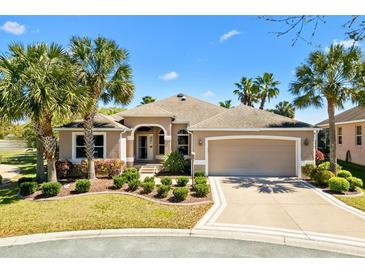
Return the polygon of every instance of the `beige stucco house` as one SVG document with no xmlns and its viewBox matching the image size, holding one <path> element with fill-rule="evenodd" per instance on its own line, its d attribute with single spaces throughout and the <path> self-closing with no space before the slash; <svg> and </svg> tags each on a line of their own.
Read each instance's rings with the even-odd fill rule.
<svg viewBox="0 0 365 274">
<path fill-rule="evenodd" d="M 365 129 L 365 108 L 359 106 L 350 109 L 339 114 L 335 116 L 336 134 L 336 150 L 337 158 L 341 160 L 346 160 L 361 165 L 365 165 L 365 146 L 363 137 L 363 133 Z M 328 119 L 319 123 L 317 127 L 328 128 Z"/>
<path fill-rule="evenodd" d="M 95 157 L 100 158 L 118 158 L 126 162 L 129 167 L 141 163 L 154 163 L 162 160 L 164 156 L 174 150 L 178 150 L 188 159 L 194 158 L 194 168 L 206 171 L 206 175 L 237 175 L 260 176 L 301 176 L 301 167 L 307 163 L 313 163 L 315 158 L 315 143 L 317 129 L 308 124 L 268 112 L 243 105 L 228 109 L 183 94 L 179 94 L 149 104 L 143 105 L 109 116 L 100 114 L 96 116 L 94 127 L 95 139 Z M 60 141 L 59 154 L 60 159 L 66 159 L 77 162 L 85 157 L 83 138 L 82 121 L 76 121 L 58 128 Z"/>
</svg>

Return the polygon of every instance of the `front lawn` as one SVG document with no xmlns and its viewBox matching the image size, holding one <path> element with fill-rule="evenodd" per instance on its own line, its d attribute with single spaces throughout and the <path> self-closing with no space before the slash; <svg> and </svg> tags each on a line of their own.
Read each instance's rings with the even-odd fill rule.
<svg viewBox="0 0 365 274">
<path fill-rule="evenodd" d="M 363 211 L 365 211 L 365 193 L 364 195 L 357 197 L 348 197 L 336 196 L 336 198 L 337 198 L 345 203 L 350 206 L 354 207 Z M 363 192 L 365 191 L 363 190 L 362 190 Z"/>
<path fill-rule="evenodd" d="M 338 164 L 342 166 L 343 168 L 343 169 L 347 170 L 351 172 L 353 176 L 360 178 L 365 182 L 365 166 L 359 165 L 352 163 L 347 162 L 339 160 L 338 159 Z"/>
<path fill-rule="evenodd" d="M 19 177 L 35 177 L 36 175 L 36 151 L 34 150 L 26 150 L 22 149 L 24 150 L 8 151 L 0 151 L 0 156 L 1 164 L 15 165 L 15 166 L 19 167 L 21 176 L 19 175 L 15 178 L 13 179 L 17 179 Z"/>
<path fill-rule="evenodd" d="M 6 237 L 16 235 L 62 231 L 98 229 L 135 228 L 192 228 L 205 213 L 212 204 L 197 205 L 193 206 L 171 206 L 159 204 L 134 197 L 122 195 L 103 194 L 101 195 L 96 195 L 76 197 L 54 201 L 13 201 L 12 203 L 0 205 L 0 237 Z"/>
</svg>

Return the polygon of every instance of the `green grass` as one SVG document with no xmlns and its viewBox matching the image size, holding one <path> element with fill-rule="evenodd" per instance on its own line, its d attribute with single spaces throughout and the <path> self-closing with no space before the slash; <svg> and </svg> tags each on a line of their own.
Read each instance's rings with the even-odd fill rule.
<svg viewBox="0 0 365 274">
<path fill-rule="evenodd" d="M 18 150 L 14 151 L 0 151 L 0 159 L 2 164 L 16 165 L 20 170 L 20 175 L 15 178 L 16 179 L 19 177 L 35 177 L 36 175 L 36 152 L 34 151 Z"/>
<path fill-rule="evenodd" d="M 336 198 L 337 198 L 345 203 L 350 206 L 354 207 L 363 211 L 365 211 L 365 192 L 364 195 L 357 197 L 346 197 L 336 196 Z M 363 190 L 362 190 L 363 192 L 365 191 Z"/>
<path fill-rule="evenodd" d="M 174 206 L 162 205 L 135 197 L 112 194 L 104 194 L 102 195 L 96 195 L 77 197 L 54 201 L 27 201 L 21 200 L 6 204 L 0 205 L 0 237 L 38 233 L 77 230 L 100 229 L 133 228 L 192 228 L 196 223 L 205 213 L 211 205 L 209 204 L 190 206 Z"/>
<path fill-rule="evenodd" d="M 338 164 L 340 164 L 343 168 L 343 169 L 347 170 L 351 172 L 353 176 L 360 178 L 365 182 L 365 166 L 360 165 L 352 163 L 349 163 L 344 161 L 338 160 Z"/>
</svg>

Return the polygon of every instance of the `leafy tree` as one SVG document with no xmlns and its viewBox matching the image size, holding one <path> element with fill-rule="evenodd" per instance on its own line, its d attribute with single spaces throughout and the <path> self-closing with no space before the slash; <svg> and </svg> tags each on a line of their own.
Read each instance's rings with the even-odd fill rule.
<svg viewBox="0 0 365 274">
<path fill-rule="evenodd" d="M 276 98 L 279 94 L 279 91 L 278 86 L 280 82 L 274 80 L 273 73 L 269 73 L 265 72 L 263 76 L 258 76 L 255 80 L 254 84 L 257 86 L 259 95 L 258 94 L 260 101 L 260 105 L 259 109 L 264 109 L 264 107 L 267 100 L 269 103 L 272 98 Z"/>
<path fill-rule="evenodd" d="M 232 103 L 231 105 L 232 100 L 227 100 L 219 102 L 219 104 L 220 106 L 228 109 L 232 108 Z"/>
<path fill-rule="evenodd" d="M 365 96 L 364 89 L 359 90 L 358 86 L 362 86 L 365 78 L 363 73 L 361 49 L 354 47 L 346 49 L 341 45 L 332 45 L 327 52 L 323 51 L 315 51 L 311 53 L 306 63 L 300 66 L 296 70 L 296 80 L 290 84 L 290 90 L 296 97 L 294 101 L 294 105 L 300 108 L 305 108 L 310 106 L 321 107 L 326 103 L 329 121 L 329 137 L 330 159 L 330 170 L 336 174 L 336 161 L 335 120 L 335 108 L 343 108 L 343 104 L 348 100 L 357 101 Z"/>
<path fill-rule="evenodd" d="M 250 78 L 242 77 L 240 81 L 241 82 L 234 83 L 237 89 L 233 91 L 234 94 L 238 96 L 238 98 L 242 104 L 250 106 L 255 106 L 253 104 L 258 102 L 259 97 L 258 88 L 254 83 L 252 79 Z"/>
<path fill-rule="evenodd" d="M 279 115 L 285 116 L 290 118 L 294 118 L 295 116 L 295 108 L 290 102 L 286 101 L 281 101 L 283 102 L 279 102 L 275 107 L 275 109 L 267 110 L 269 111 Z"/>
<path fill-rule="evenodd" d="M 98 112 L 106 115 L 110 115 L 115 114 L 121 112 L 125 110 L 125 108 L 121 107 L 103 107 L 98 109 Z"/>
<path fill-rule="evenodd" d="M 119 104 L 127 104 L 132 100 L 134 93 L 134 85 L 132 82 L 132 72 L 130 67 L 127 63 L 128 53 L 125 49 L 120 48 L 115 41 L 100 36 L 93 40 L 86 37 L 71 37 L 71 54 L 73 61 L 77 63 L 81 66 L 80 85 L 85 89 L 88 94 L 86 97 L 87 104 L 83 112 L 84 125 L 85 147 L 88 164 L 88 179 L 95 179 L 94 152 L 94 145 L 93 130 L 94 118 L 97 111 L 97 105 L 99 100 L 108 103 L 112 101 Z"/>
<path fill-rule="evenodd" d="M 141 103 L 140 104 L 142 105 L 151 103 L 155 102 L 156 99 L 150 96 L 144 96 L 142 99 Z"/>
</svg>

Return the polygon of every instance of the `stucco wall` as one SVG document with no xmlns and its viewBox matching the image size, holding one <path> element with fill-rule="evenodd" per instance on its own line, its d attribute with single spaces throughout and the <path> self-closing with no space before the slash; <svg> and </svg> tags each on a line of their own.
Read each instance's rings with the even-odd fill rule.
<svg viewBox="0 0 365 274">
<path fill-rule="evenodd" d="M 151 125 L 157 124 L 160 125 L 165 128 L 166 131 L 169 136 L 171 135 L 171 118 L 167 117 L 128 117 L 124 119 L 124 123 L 127 127 L 132 128 L 133 128 L 138 125 L 144 124 Z"/>
<path fill-rule="evenodd" d="M 365 123 L 353 123 L 349 124 L 340 125 L 336 126 L 336 140 L 337 158 L 341 160 L 346 160 L 346 154 L 349 149 L 351 156 L 351 161 L 361 165 L 365 165 L 365 138 L 362 136 L 362 146 L 356 145 L 355 132 L 356 126 L 362 126 L 362 135 L 365 136 Z M 342 144 L 338 144 L 338 128 L 342 126 Z"/>
<path fill-rule="evenodd" d="M 173 151 L 177 149 L 177 132 L 182 129 L 187 129 L 187 124 L 172 124 L 171 135 L 171 150 Z M 189 139 L 189 155 L 191 151 L 191 135 L 190 133 L 188 137 Z"/>
</svg>

